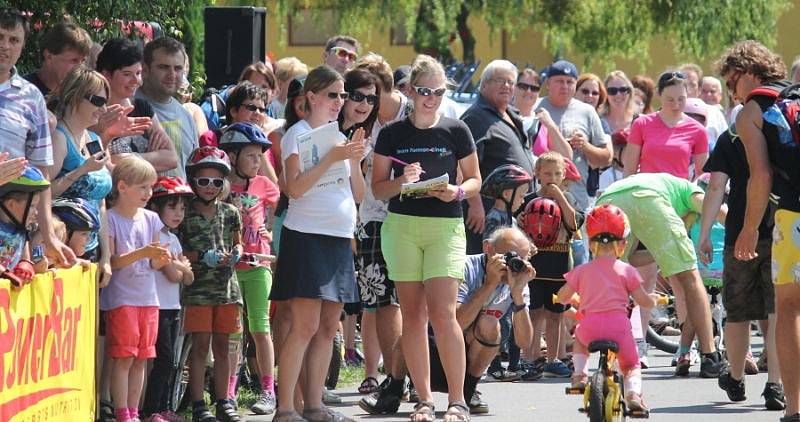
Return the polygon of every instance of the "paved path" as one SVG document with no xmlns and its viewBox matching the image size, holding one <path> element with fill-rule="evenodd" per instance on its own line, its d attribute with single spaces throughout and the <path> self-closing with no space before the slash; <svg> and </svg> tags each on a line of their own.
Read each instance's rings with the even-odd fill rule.
<svg viewBox="0 0 800 422">
<path fill-rule="evenodd" d="M 697 377 L 699 365 L 693 366 L 690 378 L 677 378 L 673 376 L 674 368 L 670 367 L 670 357 L 657 350 L 650 350 L 651 367 L 643 372 L 643 382 L 645 401 L 652 407 L 650 420 L 683 422 L 698 421 L 777 421 L 783 412 L 766 411 L 763 406 L 763 400 L 760 396 L 766 381 L 766 373 L 746 377 L 748 400 L 737 404 L 728 403 L 725 392 L 718 388 L 716 379 L 701 379 Z M 483 416 L 473 416 L 473 421 L 479 422 L 500 421 L 587 421 L 586 417 L 577 411 L 581 404 L 581 396 L 568 396 L 563 393 L 568 379 L 543 379 L 532 383 L 507 383 L 487 382 L 479 385 L 479 389 L 490 406 L 490 414 Z M 413 408 L 412 404 L 402 403 L 398 414 L 390 416 L 369 416 L 356 405 L 361 396 L 355 390 L 355 386 L 336 392 L 342 396 L 344 403 L 335 409 L 358 420 L 371 421 L 407 421 Z M 437 410 L 437 420 L 441 420 L 447 404 L 445 394 L 434 393 Z M 246 416 L 247 421 L 270 421 L 271 417 Z M 762 337 L 753 337 L 754 350 L 761 350 Z"/>
</svg>

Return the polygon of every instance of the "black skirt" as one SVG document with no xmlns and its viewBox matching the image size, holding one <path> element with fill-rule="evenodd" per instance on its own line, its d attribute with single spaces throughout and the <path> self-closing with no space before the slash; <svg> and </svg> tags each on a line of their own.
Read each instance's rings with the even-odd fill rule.
<svg viewBox="0 0 800 422">
<path fill-rule="evenodd" d="M 354 261 L 351 245 L 351 239 L 339 237 L 295 231 L 284 226 L 282 230 L 276 273 L 270 296 L 271 300 L 286 300 L 294 298 L 309 298 L 344 303 L 350 303 L 359 301 L 356 285 Z"/>
</svg>

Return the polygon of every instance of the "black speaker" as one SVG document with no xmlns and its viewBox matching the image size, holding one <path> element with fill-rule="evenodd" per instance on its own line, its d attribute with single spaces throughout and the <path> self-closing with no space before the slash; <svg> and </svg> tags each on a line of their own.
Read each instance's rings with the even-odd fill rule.
<svg viewBox="0 0 800 422">
<path fill-rule="evenodd" d="M 204 11 L 205 33 L 205 64 L 208 87 L 220 87 L 231 84 L 236 83 L 241 72 L 247 65 L 257 61 L 264 61 L 266 52 L 266 9 L 258 7 L 206 7 Z"/>
</svg>

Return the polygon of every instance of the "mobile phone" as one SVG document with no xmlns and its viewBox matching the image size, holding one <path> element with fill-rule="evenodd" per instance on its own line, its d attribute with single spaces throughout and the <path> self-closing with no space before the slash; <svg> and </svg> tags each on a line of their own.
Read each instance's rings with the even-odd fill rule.
<svg viewBox="0 0 800 422">
<path fill-rule="evenodd" d="M 44 250 L 43 245 L 36 245 L 36 246 L 32 248 L 31 254 L 31 258 L 32 262 L 37 263 L 39 263 L 44 257 Z"/>
<path fill-rule="evenodd" d="M 98 153 L 103 151 L 101 143 L 97 140 L 93 141 L 91 141 L 87 143 L 86 144 L 86 148 L 89 154 L 93 156 Z"/>
</svg>

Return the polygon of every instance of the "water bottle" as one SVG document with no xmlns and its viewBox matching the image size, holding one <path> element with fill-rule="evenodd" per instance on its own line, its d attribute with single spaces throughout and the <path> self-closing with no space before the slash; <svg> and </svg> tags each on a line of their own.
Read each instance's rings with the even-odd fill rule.
<svg viewBox="0 0 800 422">
<path fill-rule="evenodd" d="M 778 128 L 779 136 L 779 142 L 784 145 L 794 145 L 794 142 L 789 124 L 777 105 L 773 105 L 763 113 L 763 119 L 768 122 L 774 125 Z"/>
</svg>

